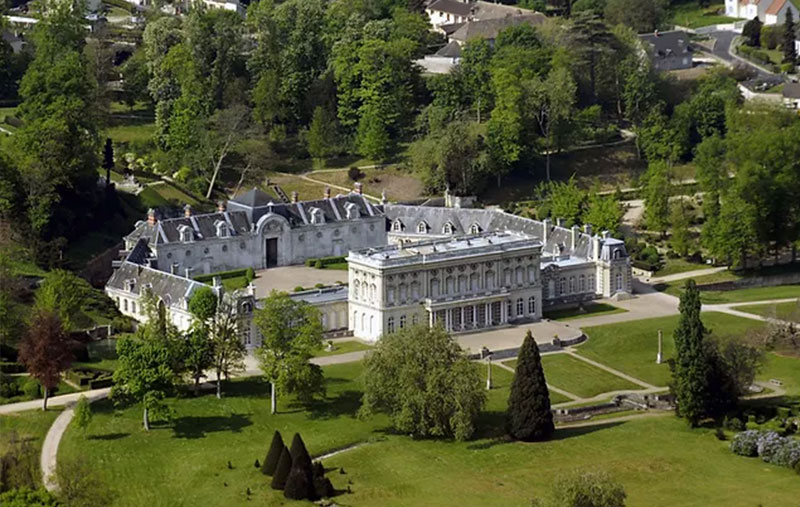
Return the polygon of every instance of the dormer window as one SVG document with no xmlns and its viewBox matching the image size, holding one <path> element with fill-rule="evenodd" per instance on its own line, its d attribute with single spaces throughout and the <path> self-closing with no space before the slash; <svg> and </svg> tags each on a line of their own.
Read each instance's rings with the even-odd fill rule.
<svg viewBox="0 0 800 507">
<path fill-rule="evenodd" d="M 345 204 L 346 217 L 348 220 L 357 219 L 360 217 L 360 210 L 358 206 L 354 203 L 349 203 L 349 202 Z"/>
<path fill-rule="evenodd" d="M 130 279 L 125 281 L 125 290 L 128 292 L 134 292 L 136 282 L 134 279 Z"/>
<path fill-rule="evenodd" d="M 392 224 L 392 229 L 391 227 L 392 232 L 401 232 L 403 228 L 403 223 L 399 220 L 395 220 Z"/>
<path fill-rule="evenodd" d="M 476 223 L 475 223 L 470 226 L 470 234 L 477 234 L 481 232 L 481 227 Z"/>
<path fill-rule="evenodd" d="M 228 225 L 225 221 L 221 220 L 215 221 L 216 236 L 222 238 L 230 236 Z"/>
<path fill-rule="evenodd" d="M 193 231 L 191 227 L 184 225 L 178 227 L 180 239 L 181 242 L 191 242 L 193 239 Z"/>
<path fill-rule="evenodd" d="M 418 223 L 417 228 L 417 233 L 422 234 L 426 234 L 428 231 L 428 227 L 427 223 L 423 221 L 423 222 Z"/>
<path fill-rule="evenodd" d="M 312 207 L 310 210 L 311 220 L 311 224 L 318 225 L 325 223 L 324 215 L 321 209 Z"/>
<path fill-rule="evenodd" d="M 452 235 L 454 231 L 454 227 L 452 223 L 448 222 L 444 224 L 443 229 L 443 234 Z"/>
</svg>

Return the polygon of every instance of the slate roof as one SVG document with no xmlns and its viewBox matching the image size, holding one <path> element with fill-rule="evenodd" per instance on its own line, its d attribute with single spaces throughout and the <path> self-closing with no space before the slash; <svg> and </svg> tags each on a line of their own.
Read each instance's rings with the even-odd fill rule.
<svg viewBox="0 0 800 507">
<path fill-rule="evenodd" d="M 659 57 L 664 57 L 693 52 L 689 36 L 685 31 L 677 31 L 659 32 L 644 34 L 640 34 L 639 37 L 642 42 L 647 44 L 652 48 L 654 56 Z"/>
<path fill-rule="evenodd" d="M 470 3 L 457 0 L 434 0 L 428 5 L 427 9 L 454 14 L 460 16 L 469 16 L 473 5 Z"/>
<path fill-rule="evenodd" d="M 439 49 L 434 55 L 441 57 L 456 58 L 461 58 L 461 45 L 455 41 L 451 41 L 446 45 Z"/>
<path fill-rule="evenodd" d="M 231 201 L 239 203 L 249 207 L 254 207 L 265 206 L 271 202 L 276 203 L 282 202 L 280 199 L 254 186 L 251 190 L 237 194 Z"/>
<path fill-rule="evenodd" d="M 460 28 L 466 23 L 460 22 L 458 23 L 444 24 L 439 26 L 438 29 L 444 33 L 448 37 L 454 32 Z"/>
<path fill-rule="evenodd" d="M 140 296 L 145 288 L 149 289 L 155 296 L 163 300 L 167 305 L 183 307 L 193 293 L 205 284 L 183 277 L 131 262 L 126 260 L 113 273 L 106 286 L 118 290 L 127 291 Z M 129 281 L 134 282 L 129 287 Z"/>
<path fill-rule="evenodd" d="M 156 226 L 158 230 L 155 235 L 156 244 L 180 242 L 180 230 L 182 226 L 188 226 L 193 232 L 193 240 L 197 241 L 206 239 L 217 238 L 216 222 L 223 221 L 228 225 L 229 236 L 243 235 L 250 232 L 251 226 L 246 213 L 241 211 L 230 211 L 205 214 L 193 215 L 159 221 Z"/>
<path fill-rule="evenodd" d="M 535 27 L 542 24 L 546 18 L 543 14 L 536 13 L 517 16 L 508 16 L 500 18 L 493 18 L 467 22 L 461 27 L 450 35 L 451 39 L 464 43 L 470 40 L 477 39 L 487 39 L 492 40 L 496 39 L 499 33 L 506 28 L 524 24 L 528 24 Z"/>
</svg>

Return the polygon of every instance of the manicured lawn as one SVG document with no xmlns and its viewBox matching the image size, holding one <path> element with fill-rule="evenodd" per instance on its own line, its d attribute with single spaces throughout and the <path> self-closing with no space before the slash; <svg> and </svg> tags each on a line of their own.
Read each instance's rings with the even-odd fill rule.
<svg viewBox="0 0 800 507">
<path fill-rule="evenodd" d="M 143 206 L 147 208 L 153 208 L 161 206 L 172 206 L 189 204 L 197 208 L 200 204 L 197 198 L 185 192 L 178 188 L 166 183 L 162 184 L 150 185 L 145 188 L 138 196 Z"/>
<path fill-rule="evenodd" d="M 676 24 L 690 28 L 698 28 L 710 25 L 732 23 L 739 19 L 727 17 L 721 14 L 724 10 L 724 3 L 716 4 L 706 7 L 702 7 L 696 2 L 688 2 L 675 5 L 670 8 L 672 21 Z"/>
<path fill-rule="evenodd" d="M 800 396 L 800 358 L 781 355 L 774 353 L 769 353 L 766 358 L 766 362 L 763 369 L 757 377 L 757 380 L 768 382 L 769 380 L 776 379 L 783 383 L 782 388 L 786 390 L 787 395 L 792 396 Z"/>
<path fill-rule="evenodd" d="M 334 342 L 333 348 L 332 352 L 327 350 L 327 345 L 326 343 L 323 349 L 315 354 L 316 357 L 319 357 L 335 355 L 353 352 L 372 349 L 372 346 L 355 340 L 351 340 L 349 341 L 340 341 Z"/>
<path fill-rule="evenodd" d="M 686 261 L 687 260 L 679 258 L 677 259 L 666 259 L 662 268 L 655 272 L 653 276 L 664 276 L 698 270 L 709 268 L 710 266 L 703 264 Z"/>
<path fill-rule="evenodd" d="M 800 297 L 800 285 L 784 285 L 782 286 L 739 289 L 730 291 L 702 291 L 701 296 L 702 302 L 706 304 L 727 303 L 791 298 Z"/>
<path fill-rule="evenodd" d="M 149 434 L 141 430 L 141 412 L 138 406 L 114 410 L 110 402 L 99 402 L 86 436 L 71 426 L 62 442 L 59 458 L 81 458 L 116 492 L 115 506 L 164 505 L 199 505 L 220 506 L 292 504 L 268 487 L 268 480 L 253 465 L 255 459 L 263 460 L 273 429 L 280 429 L 286 440 L 299 430 L 313 455 L 356 442 L 370 443 L 325 460 L 326 468 L 343 467 L 345 474 L 334 468 L 327 474 L 336 488 L 353 491 L 334 498 L 339 505 L 417 506 L 422 505 L 526 505 L 549 489 L 555 476 L 577 468 L 608 471 L 625 486 L 629 505 L 674 506 L 677 498 L 686 506 L 791 505 L 800 495 L 800 483 L 792 471 L 734 455 L 707 430 L 690 430 L 684 422 L 668 415 L 588 428 L 558 429 L 553 441 L 532 444 L 514 443 L 500 439 L 511 373 L 493 366 L 494 389 L 489 392 L 486 410 L 479 418 L 477 440 L 462 442 L 417 440 L 388 431 L 384 415 L 362 421 L 354 415 L 360 403 L 360 363 L 325 367 L 329 399 L 305 407 L 283 397 L 278 415 L 269 415 L 268 386 L 256 378 L 234 381 L 221 401 L 209 396 L 171 401 L 175 416 L 171 424 L 159 423 Z"/>
<path fill-rule="evenodd" d="M 588 398 L 606 392 L 629 389 L 634 390 L 641 389 L 639 386 L 619 377 L 566 354 L 550 354 L 542 357 L 542 361 L 546 379 L 549 384 L 581 397 Z"/>
<path fill-rule="evenodd" d="M 775 318 L 787 320 L 792 318 L 797 319 L 798 315 L 800 315 L 800 308 L 797 301 L 792 302 L 773 304 L 763 304 L 749 305 L 736 307 L 737 310 L 762 316 L 771 318 Z"/>
<path fill-rule="evenodd" d="M 31 466 L 35 468 L 34 472 L 37 482 L 40 482 L 41 473 L 39 464 L 41 449 L 45 436 L 51 425 L 60 413 L 60 408 L 51 408 L 46 411 L 34 410 L 11 414 L 0 415 L 0 456 L 8 450 L 11 439 L 15 436 L 17 440 L 27 441 L 32 448 L 29 460 Z"/>
<path fill-rule="evenodd" d="M 122 142 L 126 143 L 137 142 L 146 142 L 152 139 L 155 129 L 155 124 L 152 122 L 142 122 L 137 124 L 122 124 L 107 128 L 104 133 L 105 136 L 109 137 L 116 142 Z"/>
<path fill-rule="evenodd" d="M 602 363 L 651 384 L 658 386 L 667 386 L 671 378 L 669 367 L 666 362 L 674 353 L 673 333 L 678 321 L 679 316 L 671 316 L 584 328 L 589 339 L 576 348 L 579 354 Z M 702 316 L 703 323 L 714 335 L 723 337 L 744 335 L 748 330 L 764 325 L 757 321 L 714 312 L 704 312 Z M 663 331 L 663 363 L 659 365 L 655 363 L 658 345 L 657 336 L 659 329 Z"/>
<path fill-rule="evenodd" d="M 551 320 L 562 321 L 577 319 L 585 317 L 619 313 L 625 313 L 627 310 L 605 303 L 591 303 L 584 305 L 583 311 L 577 308 L 562 309 L 544 312 L 544 317 Z"/>
<path fill-rule="evenodd" d="M 358 180 L 363 186 L 363 191 L 374 196 L 380 196 L 382 191 L 385 190 L 389 199 L 394 200 L 408 200 L 417 199 L 423 196 L 423 186 L 419 178 L 409 170 L 398 167 L 387 167 L 383 168 L 371 168 L 361 169 L 364 176 Z M 320 171 L 312 173 L 309 176 L 315 179 L 348 188 L 352 188 L 355 184 L 348 176 L 348 169 L 343 169 L 339 171 Z M 341 191 L 337 189 L 332 189 L 333 195 Z"/>
</svg>

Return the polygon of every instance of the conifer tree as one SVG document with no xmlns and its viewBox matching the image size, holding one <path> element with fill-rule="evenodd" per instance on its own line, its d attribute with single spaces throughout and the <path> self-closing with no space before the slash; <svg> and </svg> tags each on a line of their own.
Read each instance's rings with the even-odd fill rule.
<svg viewBox="0 0 800 507">
<path fill-rule="evenodd" d="M 528 331 L 518 356 L 518 361 L 511 388 L 508 405 L 508 430 L 511 436 L 519 440 L 527 441 L 544 440 L 550 437 L 554 431 L 554 426 L 549 397 L 549 392 L 542 367 L 540 354 L 537 344 L 530 331 Z"/>
<path fill-rule="evenodd" d="M 673 381 L 672 389 L 675 396 L 678 415 L 687 419 L 692 426 L 696 426 L 707 413 L 712 401 L 709 386 L 709 379 L 712 369 L 705 338 L 707 332 L 702 323 L 700 316 L 701 307 L 700 294 L 693 279 L 687 281 L 679 303 L 680 317 L 679 322 L 674 334 L 676 357 L 672 365 Z"/>
<path fill-rule="evenodd" d="M 795 26 L 793 18 L 793 13 L 791 7 L 786 11 L 782 46 L 784 57 L 783 62 L 786 63 L 797 64 L 797 55 L 795 47 L 795 41 L 796 37 L 795 30 Z"/>
<path fill-rule="evenodd" d="M 295 433 L 290 450 L 290 453 L 293 467 L 298 467 L 303 470 L 306 476 L 304 480 L 299 487 L 305 488 L 305 484 L 307 483 L 309 488 L 311 488 L 313 481 L 312 461 L 304 443 L 299 433 Z"/>
<path fill-rule="evenodd" d="M 279 431 L 275 430 L 271 444 L 271 445 L 262 465 L 261 470 L 265 475 L 272 475 L 276 470 L 282 451 L 285 446 Z"/>
<path fill-rule="evenodd" d="M 289 451 L 284 445 L 277 466 L 274 472 L 271 484 L 272 489 L 278 490 L 282 490 L 285 486 L 292 464 L 292 459 Z"/>
<path fill-rule="evenodd" d="M 303 460 L 296 460 L 293 464 L 284 488 L 284 496 L 289 499 L 299 500 L 306 499 L 313 500 L 315 496 L 311 478 L 312 474 L 310 463 Z"/>
</svg>

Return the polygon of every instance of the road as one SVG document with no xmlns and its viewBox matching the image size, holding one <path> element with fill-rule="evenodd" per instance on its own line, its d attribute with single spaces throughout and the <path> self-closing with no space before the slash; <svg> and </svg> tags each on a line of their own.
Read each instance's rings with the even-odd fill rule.
<svg viewBox="0 0 800 507">
<path fill-rule="evenodd" d="M 775 74 L 770 72 L 765 69 L 731 53 L 731 45 L 734 39 L 738 34 L 731 31 L 718 31 L 708 34 L 716 40 L 712 54 L 716 57 L 726 62 L 730 65 L 743 65 L 755 70 L 759 79 L 767 79 L 776 78 Z"/>
</svg>

